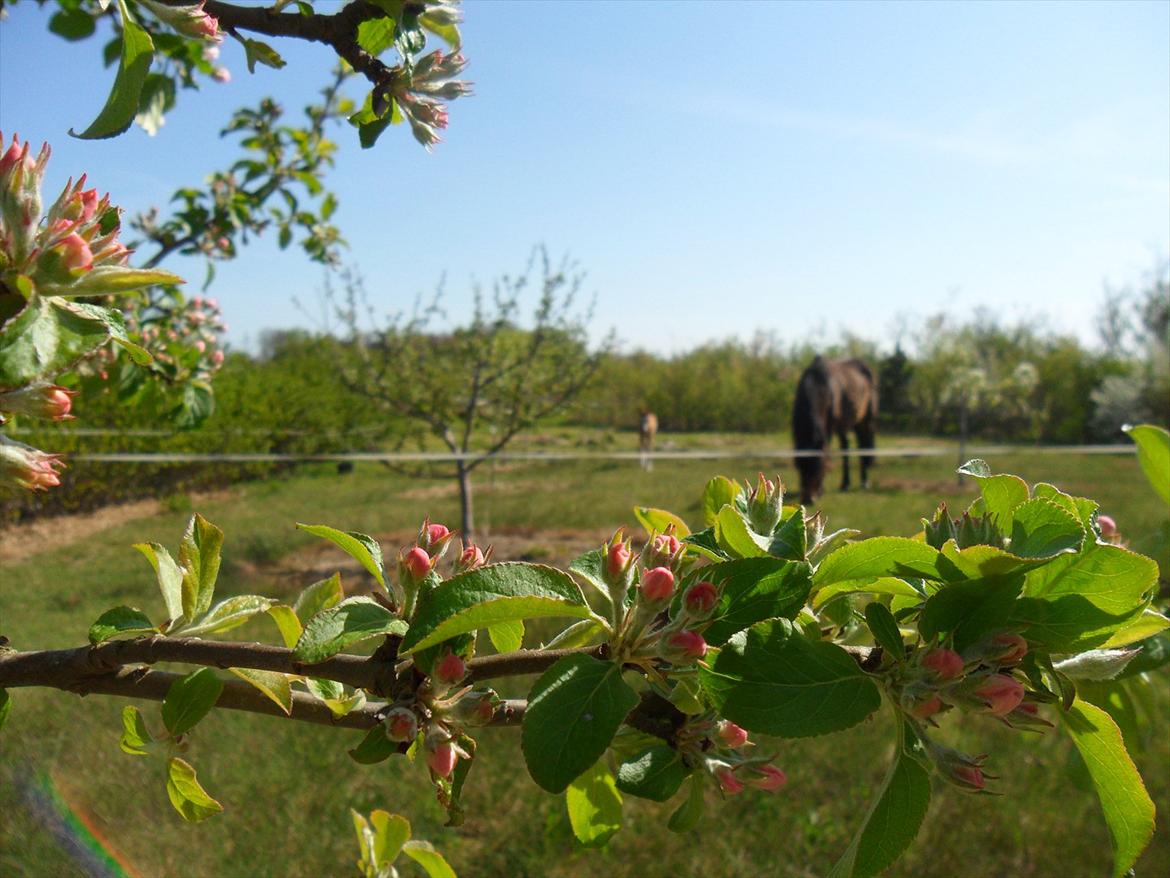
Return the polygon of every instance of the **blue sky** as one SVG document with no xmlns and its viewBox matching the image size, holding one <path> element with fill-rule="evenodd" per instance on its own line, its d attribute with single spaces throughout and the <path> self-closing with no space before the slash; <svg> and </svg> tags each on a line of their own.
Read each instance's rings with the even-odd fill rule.
<svg viewBox="0 0 1170 878">
<path fill-rule="evenodd" d="M 446 274 L 448 311 L 458 319 L 472 281 L 519 269 L 534 243 L 572 254 L 588 272 L 586 289 L 597 296 L 596 332 L 615 327 L 627 346 L 674 352 L 708 339 L 773 332 L 785 341 L 849 330 L 892 346 L 896 324 L 945 309 L 964 317 L 979 305 L 1092 340 L 1103 284 L 1135 283 L 1170 251 L 1170 3 L 589 3 L 471 2 L 466 8 L 465 47 L 477 95 L 454 103 L 446 141 L 428 156 L 404 131 L 390 130 L 372 151 L 360 151 L 354 132 L 338 129 L 339 166 L 327 180 L 341 201 L 336 217 L 377 304 L 387 310 L 404 308 Z M 70 45 L 45 30 L 48 12 L 25 0 L 0 25 L 0 129 L 54 145 L 50 187 L 82 169 L 130 211 L 165 202 L 172 191 L 228 163 L 236 151 L 217 134 L 232 109 L 270 93 L 293 109 L 324 82 L 332 57 L 322 46 L 279 44 L 290 66 L 248 75 L 238 45 L 225 41 L 223 59 L 234 81 L 181 94 L 179 107 L 154 139 L 137 130 L 109 142 L 72 141 L 65 131 L 86 125 L 101 106 L 113 74 L 99 63 L 101 39 Z M 265 328 L 309 324 L 291 300 L 316 301 L 323 273 L 299 254 L 261 242 L 221 269 L 215 285 L 237 344 L 246 344 Z M 168 266 L 199 282 L 202 266 L 177 261 Z"/>
</svg>

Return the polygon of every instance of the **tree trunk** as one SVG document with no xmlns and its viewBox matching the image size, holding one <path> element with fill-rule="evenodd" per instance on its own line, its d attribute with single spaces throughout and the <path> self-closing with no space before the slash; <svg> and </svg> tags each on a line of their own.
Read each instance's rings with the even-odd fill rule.
<svg viewBox="0 0 1170 878">
<path fill-rule="evenodd" d="M 465 462 L 461 460 L 457 462 L 457 476 L 459 481 L 461 510 L 461 524 L 460 529 L 464 542 L 472 542 L 474 538 L 473 525 L 473 504 L 471 478 L 471 473 Z"/>
</svg>

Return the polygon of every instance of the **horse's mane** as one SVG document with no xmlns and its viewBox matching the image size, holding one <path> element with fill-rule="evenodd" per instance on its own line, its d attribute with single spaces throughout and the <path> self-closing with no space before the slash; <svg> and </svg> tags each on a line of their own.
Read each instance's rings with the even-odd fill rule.
<svg viewBox="0 0 1170 878">
<path fill-rule="evenodd" d="M 796 449 L 822 449 L 828 438 L 825 431 L 824 415 L 828 404 L 829 380 L 828 370 L 824 358 L 817 356 L 809 367 L 805 369 L 798 383 L 793 410 L 792 429 Z"/>
</svg>

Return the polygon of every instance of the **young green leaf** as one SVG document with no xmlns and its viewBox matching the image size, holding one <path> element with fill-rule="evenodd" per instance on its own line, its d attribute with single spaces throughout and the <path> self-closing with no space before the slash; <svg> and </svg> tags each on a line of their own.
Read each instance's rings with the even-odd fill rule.
<svg viewBox="0 0 1170 878">
<path fill-rule="evenodd" d="M 814 591 L 839 583 L 855 583 L 859 586 L 884 577 L 941 580 L 945 578 L 940 570 L 939 552 L 924 542 L 900 537 L 875 537 L 840 547 L 827 556 L 819 565 L 813 577 Z"/>
<path fill-rule="evenodd" d="M 140 636 L 146 634 L 157 633 L 157 629 L 146 615 L 136 608 L 121 606 L 105 611 L 91 626 L 88 633 L 89 641 L 95 645 L 120 635 Z"/>
<path fill-rule="evenodd" d="M 1170 504 L 1170 432 L 1163 428 L 1146 424 L 1137 426 L 1128 427 L 1126 431 L 1137 445 L 1139 462 L 1149 482 L 1165 503 Z"/>
<path fill-rule="evenodd" d="M 768 539 L 756 534 L 750 530 L 741 513 L 732 506 L 725 506 L 719 511 L 715 526 L 715 536 L 719 547 L 736 558 L 747 558 L 767 555 Z"/>
<path fill-rule="evenodd" d="M 877 875 L 893 864 L 913 841 L 928 810 L 931 789 L 929 772 L 913 753 L 922 746 L 911 728 L 903 724 L 894 761 L 882 784 L 878 797 L 869 810 L 862 827 L 846 852 L 833 868 L 829 878 L 869 878 Z"/>
<path fill-rule="evenodd" d="M 524 563 L 503 563 L 490 565 L 461 573 L 421 596 L 411 625 L 400 647 L 399 655 L 403 656 L 446 640 L 454 636 L 509 621 L 551 616 L 587 618 L 593 616 L 577 584 L 566 574 L 551 567 Z"/>
<path fill-rule="evenodd" d="M 154 46 L 149 34 L 132 19 L 125 0 L 117 0 L 122 26 L 122 46 L 120 64 L 111 92 L 101 112 L 85 131 L 79 134 L 70 129 L 70 134 L 81 139 L 101 139 L 116 136 L 128 129 L 138 111 L 140 94 L 152 61 Z"/>
<path fill-rule="evenodd" d="M 123 752 L 132 755 L 147 755 L 149 746 L 153 743 L 153 739 L 138 708 L 132 705 L 123 707 L 122 716 L 122 722 L 123 730 L 120 742 L 120 747 Z"/>
<path fill-rule="evenodd" d="M 303 627 L 294 610 L 287 605 L 275 604 L 267 609 L 267 613 L 273 620 L 276 625 L 286 647 L 290 649 L 294 648 L 303 631 Z"/>
<path fill-rule="evenodd" d="M 833 599 L 847 595 L 862 593 L 914 599 L 925 599 L 925 594 L 917 589 L 911 582 L 893 577 L 882 577 L 874 580 L 849 580 L 832 584 L 817 590 L 811 604 L 813 608 L 819 610 L 827 605 Z"/>
<path fill-rule="evenodd" d="M 986 462 L 981 460 L 973 460 L 958 469 L 959 473 L 972 476 L 978 481 L 981 493 L 981 500 L 977 502 L 983 513 L 990 515 L 993 523 L 1004 535 L 1011 532 L 1014 509 L 1029 499 L 1028 484 L 1017 476 L 1009 474 L 997 475 L 992 474 Z"/>
<path fill-rule="evenodd" d="M 516 651 L 522 647 L 525 630 L 524 622 L 520 620 L 504 621 L 491 626 L 487 629 L 489 638 L 497 653 L 503 653 Z"/>
<path fill-rule="evenodd" d="M 619 665 L 580 654 L 564 657 L 545 672 L 533 685 L 523 722 L 521 741 L 523 753 L 530 773 L 539 786 L 550 792 L 559 793 L 602 756 L 628 713 L 638 704 L 638 695 L 623 681 Z"/>
<path fill-rule="evenodd" d="M 735 501 L 743 489 L 738 483 L 724 476 L 714 476 L 705 486 L 702 498 L 702 506 L 704 521 L 710 527 L 715 525 L 721 510 L 724 506 L 730 505 L 734 507 Z"/>
<path fill-rule="evenodd" d="M 770 557 L 758 557 L 735 560 L 701 568 L 688 579 L 705 579 L 720 587 L 720 598 L 704 636 L 709 645 L 721 645 L 734 633 L 766 619 L 783 617 L 794 618 L 806 602 L 811 586 L 811 572 L 808 563 L 788 561 Z"/>
<path fill-rule="evenodd" d="M 905 651 L 903 641 L 898 625 L 893 615 L 885 605 L 877 602 L 871 602 L 866 607 L 864 612 L 867 624 L 874 637 L 875 643 L 880 646 L 897 659 L 903 658 Z"/>
<path fill-rule="evenodd" d="M 370 813 L 370 820 L 374 833 L 373 848 L 372 852 L 376 863 L 379 867 L 391 865 L 401 852 L 404 846 L 411 837 L 412 831 L 409 821 L 404 817 L 378 809 Z"/>
<path fill-rule="evenodd" d="M 275 672 L 244 668 L 228 668 L 229 672 L 250 684 L 280 707 L 286 715 L 291 715 L 292 709 L 292 696 L 290 683 L 287 675 Z"/>
<path fill-rule="evenodd" d="M 182 590 L 184 615 L 191 621 L 207 612 L 211 605 L 221 560 L 220 555 L 224 537 L 223 531 L 196 513 L 191 519 L 180 543 L 179 563 L 183 570 Z"/>
<path fill-rule="evenodd" d="M 575 558 L 569 565 L 569 571 L 575 573 L 598 591 L 604 598 L 608 604 L 612 604 L 612 596 L 603 576 L 603 554 L 600 549 L 596 549 Z"/>
<path fill-rule="evenodd" d="M 678 833 L 688 832 L 695 828 L 701 820 L 705 810 L 704 787 L 704 778 L 701 772 L 696 772 L 691 775 L 690 786 L 687 798 L 671 816 L 668 822 L 668 830 Z"/>
<path fill-rule="evenodd" d="M 339 604 L 322 611 L 308 621 L 294 649 L 294 659 L 309 664 L 318 663 L 341 651 L 353 643 L 383 634 L 407 634 L 407 623 L 396 616 L 372 598 L 361 596 L 346 599 Z"/>
<path fill-rule="evenodd" d="M 1017 598 L 1023 586 L 1023 575 L 1013 574 L 949 584 L 940 589 L 927 600 L 923 607 L 919 620 L 919 632 L 925 638 L 932 638 L 939 634 L 953 633 L 955 649 L 962 650 L 978 641 L 986 634 L 996 629 L 1006 627 L 1017 606 Z"/>
<path fill-rule="evenodd" d="M 690 534 L 690 529 L 683 520 L 676 515 L 668 511 L 650 507 L 634 507 L 633 511 L 636 518 L 648 534 L 663 533 L 673 524 L 676 536 L 680 539 Z"/>
<path fill-rule="evenodd" d="M 357 532 L 345 532 L 323 525 L 309 525 L 298 523 L 297 528 L 331 541 L 360 563 L 376 580 L 381 586 L 386 587 L 383 569 L 383 557 L 380 545 L 370 536 Z"/>
<path fill-rule="evenodd" d="M 385 727 L 380 724 L 367 732 L 360 743 L 354 748 L 347 751 L 352 759 L 361 764 L 375 764 L 385 760 L 398 751 L 399 744 L 389 739 L 386 734 Z"/>
<path fill-rule="evenodd" d="M 700 664 L 700 679 L 707 694 L 720 714 L 748 730 L 783 737 L 801 737 L 821 735 L 847 728 L 864 720 L 880 705 L 880 693 L 875 685 L 846 651 L 829 642 L 814 642 L 804 637 L 789 620 L 780 619 L 757 624 L 731 637 L 708 668 Z"/>
<path fill-rule="evenodd" d="M 299 621 L 303 625 L 319 612 L 337 604 L 345 597 L 341 584 L 340 573 L 334 573 L 331 577 L 317 582 L 306 587 L 298 596 L 293 604 L 293 608 Z"/>
<path fill-rule="evenodd" d="M 167 790 L 171 803 L 183 818 L 189 822 L 199 822 L 223 810 L 222 805 L 207 794 L 198 781 L 193 767 L 179 757 L 173 757 L 168 761 Z"/>
<path fill-rule="evenodd" d="M 194 624 L 181 629 L 183 636 L 204 636 L 237 628 L 254 616 L 266 612 L 275 602 L 271 599 L 255 595 L 239 595 L 225 600 L 210 609 L 204 617 Z"/>
<path fill-rule="evenodd" d="M 1075 551 L 1084 542 L 1085 532 L 1077 516 L 1056 502 L 1041 498 L 1034 498 L 1018 505 L 1013 511 L 1010 546 L 1012 554 L 1024 558 L 1049 558 L 1059 554 Z"/>
<path fill-rule="evenodd" d="M 157 579 L 167 611 L 168 619 L 173 621 L 184 617 L 182 585 L 183 581 L 183 571 L 164 547 L 157 543 L 142 543 L 134 545 L 151 563 L 156 572 Z"/>
<path fill-rule="evenodd" d="M 571 826 L 578 841 L 586 847 L 602 847 L 622 826 L 622 798 L 608 769 L 600 759 L 571 783 L 566 791 L 566 804 Z"/>
<path fill-rule="evenodd" d="M 1068 731 L 1083 759 L 1100 800 L 1106 823 L 1109 829 L 1114 858 L 1113 878 L 1120 878 L 1129 871 L 1153 835 L 1155 807 L 1136 768 L 1126 750 L 1118 727 L 1105 711 L 1078 698 L 1067 713 L 1062 714 L 1063 726 Z"/>
<path fill-rule="evenodd" d="M 428 842 L 417 840 L 412 840 L 405 843 L 403 847 L 403 852 L 421 866 L 429 878 L 456 878 L 456 874 L 440 853 Z"/>
<path fill-rule="evenodd" d="M 619 767 L 617 778 L 617 788 L 627 794 L 659 802 L 665 802 L 674 796 L 691 772 L 683 765 L 679 751 L 666 745 L 659 744 L 648 748 L 622 763 Z"/>
<path fill-rule="evenodd" d="M 213 669 L 205 667 L 191 673 L 172 684 L 163 702 L 162 709 L 162 716 L 164 724 L 173 737 L 190 730 L 213 708 L 223 688 L 223 683 L 216 675 Z"/>
<path fill-rule="evenodd" d="M 797 561 L 802 561 L 806 560 L 808 549 L 808 535 L 803 508 L 797 507 L 795 511 L 782 521 L 772 534 L 768 549 L 768 554 L 774 557 Z"/>
</svg>

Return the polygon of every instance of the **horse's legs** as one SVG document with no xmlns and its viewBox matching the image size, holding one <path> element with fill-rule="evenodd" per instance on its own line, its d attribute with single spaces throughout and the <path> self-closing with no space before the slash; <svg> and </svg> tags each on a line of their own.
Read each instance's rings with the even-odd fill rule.
<svg viewBox="0 0 1170 878">
<path fill-rule="evenodd" d="M 872 450 L 875 446 L 875 433 L 872 416 L 858 423 L 856 427 L 856 434 L 859 448 Z M 861 455 L 860 471 L 862 488 L 869 489 L 869 468 L 875 461 L 874 455 Z"/>
<path fill-rule="evenodd" d="M 846 428 L 840 427 L 838 432 L 842 453 L 842 461 L 843 477 L 841 487 L 841 491 L 848 491 L 850 487 L 850 459 L 848 453 L 849 448 L 848 433 Z"/>
</svg>

